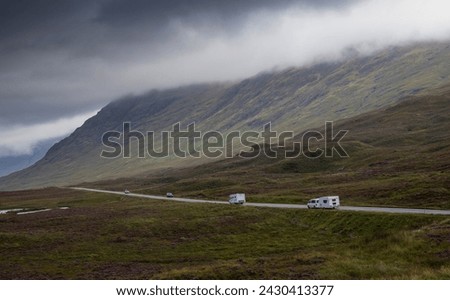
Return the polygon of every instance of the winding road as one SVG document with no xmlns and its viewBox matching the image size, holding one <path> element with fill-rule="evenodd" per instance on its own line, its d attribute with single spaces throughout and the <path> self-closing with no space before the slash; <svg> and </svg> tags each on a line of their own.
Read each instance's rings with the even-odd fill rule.
<svg viewBox="0 0 450 300">
<path fill-rule="evenodd" d="M 390 213 L 413 214 L 421 214 L 444 215 L 450 215 L 450 210 L 419 209 L 405 208 L 374 207 L 339 206 L 338 210 L 345 211 L 377 212 Z M 204 200 L 184 198 L 176 198 L 178 197 L 169 198 L 162 196 L 147 195 L 143 194 L 129 193 L 125 196 L 170 201 L 174 201 L 192 203 L 200 203 L 223 204 L 229 205 L 228 201 Z M 243 206 L 274 208 L 295 209 L 307 209 L 307 205 L 293 204 L 265 203 L 246 202 Z M 111 191 L 105 190 L 76 187 L 71 187 L 71 189 L 83 191 L 103 193 L 119 195 L 124 196 L 124 192 Z"/>
</svg>

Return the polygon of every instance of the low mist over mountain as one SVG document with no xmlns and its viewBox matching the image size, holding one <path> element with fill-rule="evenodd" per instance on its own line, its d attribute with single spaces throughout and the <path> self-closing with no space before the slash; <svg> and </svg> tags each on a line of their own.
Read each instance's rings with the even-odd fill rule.
<svg viewBox="0 0 450 300">
<path fill-rule="evenodd" d="M 6 190 L 59 185 L 69 185 L 87 181 L 92 181 L 137 175 L 167 168 L 194 165 L 204 163 L 203 159 L 179 159 L 172 157 L 161 159 L 140 159 L 135 157 L 128 159 L 106 159 L 99 157 L 103 147 L 101 141 L 102 136 L 106 131 L 116 130 L 120 131 L 124 122 L 131 122 L 133 130 L 160 132 L 181 121 L 182 128 L 195 121 L 197 129 L 206 131 L 215 130 L 225 133 L 231 130 L 261 130 L 264 123 L 271 122 L 276 129 L 289 130 L 298 133 L 306 129 L 320 126 L 326 121 L 334 121 L 355 116 L 375 109 L 396 104 L 407 96 L 425 94 L 450 82 L 450 44 L 440 44 L 422 44 L 399 48 L 390 48 L 366 57 L 349 54 L 347 59 L 338 63 L 318 64 L 305 68 L 291 68 L 270 73 L 264 73 L 239 82 L 201 84 L 165 90 L 155 90 L 139 96 L 130 96 L 110 103 L 67 138 L 53 146 L 44 158 L 31 167 L 0 179 L 0 189 Z"/>
</svg>

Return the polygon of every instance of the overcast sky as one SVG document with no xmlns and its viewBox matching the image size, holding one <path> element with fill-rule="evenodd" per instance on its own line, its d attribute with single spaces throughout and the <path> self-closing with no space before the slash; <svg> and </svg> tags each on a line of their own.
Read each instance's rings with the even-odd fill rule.
<svg viewBox="0 0 450 300">
<path fill-rule="evenodd" d="M 346 49 L 353 48 L 365 54 L 387 46 L 422 41 L 446 40 L 450 38 L 449 0 L 343 0 L 155 0 L 0 0 L 0 152 L 0 156 L 30 153 L 37 141 L 66 135 L 82 124 L 83 120 L 110 101 L 127 94 L 139 94 L 154 88 L 162 88 L 200 82 L 241 79 L 275 67 L 304 66 L 315 62 L 339 60 Z M 35 128 L 46 128 L 37 135 Z"/>
</svg>

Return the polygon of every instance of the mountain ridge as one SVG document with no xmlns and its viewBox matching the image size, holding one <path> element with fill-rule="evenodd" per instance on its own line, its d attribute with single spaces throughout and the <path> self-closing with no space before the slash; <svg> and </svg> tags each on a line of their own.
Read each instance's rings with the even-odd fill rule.
<svg viewBox="0 0 450 300">
<path fill-rule="evenodd" d="M 67 138 L 54 145 L 42 160 L 28 168 L 0 179 L 0 189 L 16 189 L 77 184 L 82 181 L 94 181 L 121 177 L 174 167 L 202 164 L 202 160 L 188 159 L 182 160 L 170 158 L 157 160 L 151 159 L 116 159 L 108 160 L 100 159 L 101 145 L 101 135 L 106 131 L 119 130 L 124 122 L 131 121 L 135 130 L 156 132 L 169 129 L 171 125 L 180 122 L 185 125 L 195 122 L 198 130 L 217 130 L 225 133 L 231 130 L 260 130 L 263 123 L 272 122 L 276 130 L 300 131 L 318 126 L 326 120 L 340 120 L 386 106 L 394 105 L 408 95 L 420 95 L 450 82 L 450 44 L 424 44 L 386 49 L 368 57 L 358 57 L 338 63 L 319 64 L 306 68 L 290 68 L 272 73 L 265 73 L 234 83 L 201 84 L 165 90 L 154 90 L 143 95 L 125 97 L 106 106 L 95 116 L 87 121 Z"/>
</svg>

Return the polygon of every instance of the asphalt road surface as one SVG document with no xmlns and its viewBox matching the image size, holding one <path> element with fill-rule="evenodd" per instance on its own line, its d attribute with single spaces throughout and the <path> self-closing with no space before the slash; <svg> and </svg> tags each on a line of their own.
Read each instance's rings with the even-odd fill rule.
<svg viewBox="0 0 450 300">
<path fill-rule="evenodd" d="M 374 207 L 339 206 L 338 210 L 345 211 L 379 212 L 388 213 L 417 214 L 450 215 L 450 210 L 419 209 L 405 208 Z M 227 201 L 205 200 L 182 198 L 172 197 L 174 198 L 168 198 L 164 196 L 157 196 L 141 194 L 131 193 L 126 194 L 123 192 L 111 191 L 95 189 L 74 187 L 70 189 L 85 191 L 103 193 L 120 195 L 124 196 L 144 198 L 160 200 L 173 201 L 192 203 L 202 203 L 221 204 L 230 205 Z M 258 203 L 246 202 L 243 206 L 263 207 L 270 208 L 299 209 L 307 209 L 307 205 L 293 204 L 265 203 Z"/>
</svg>

